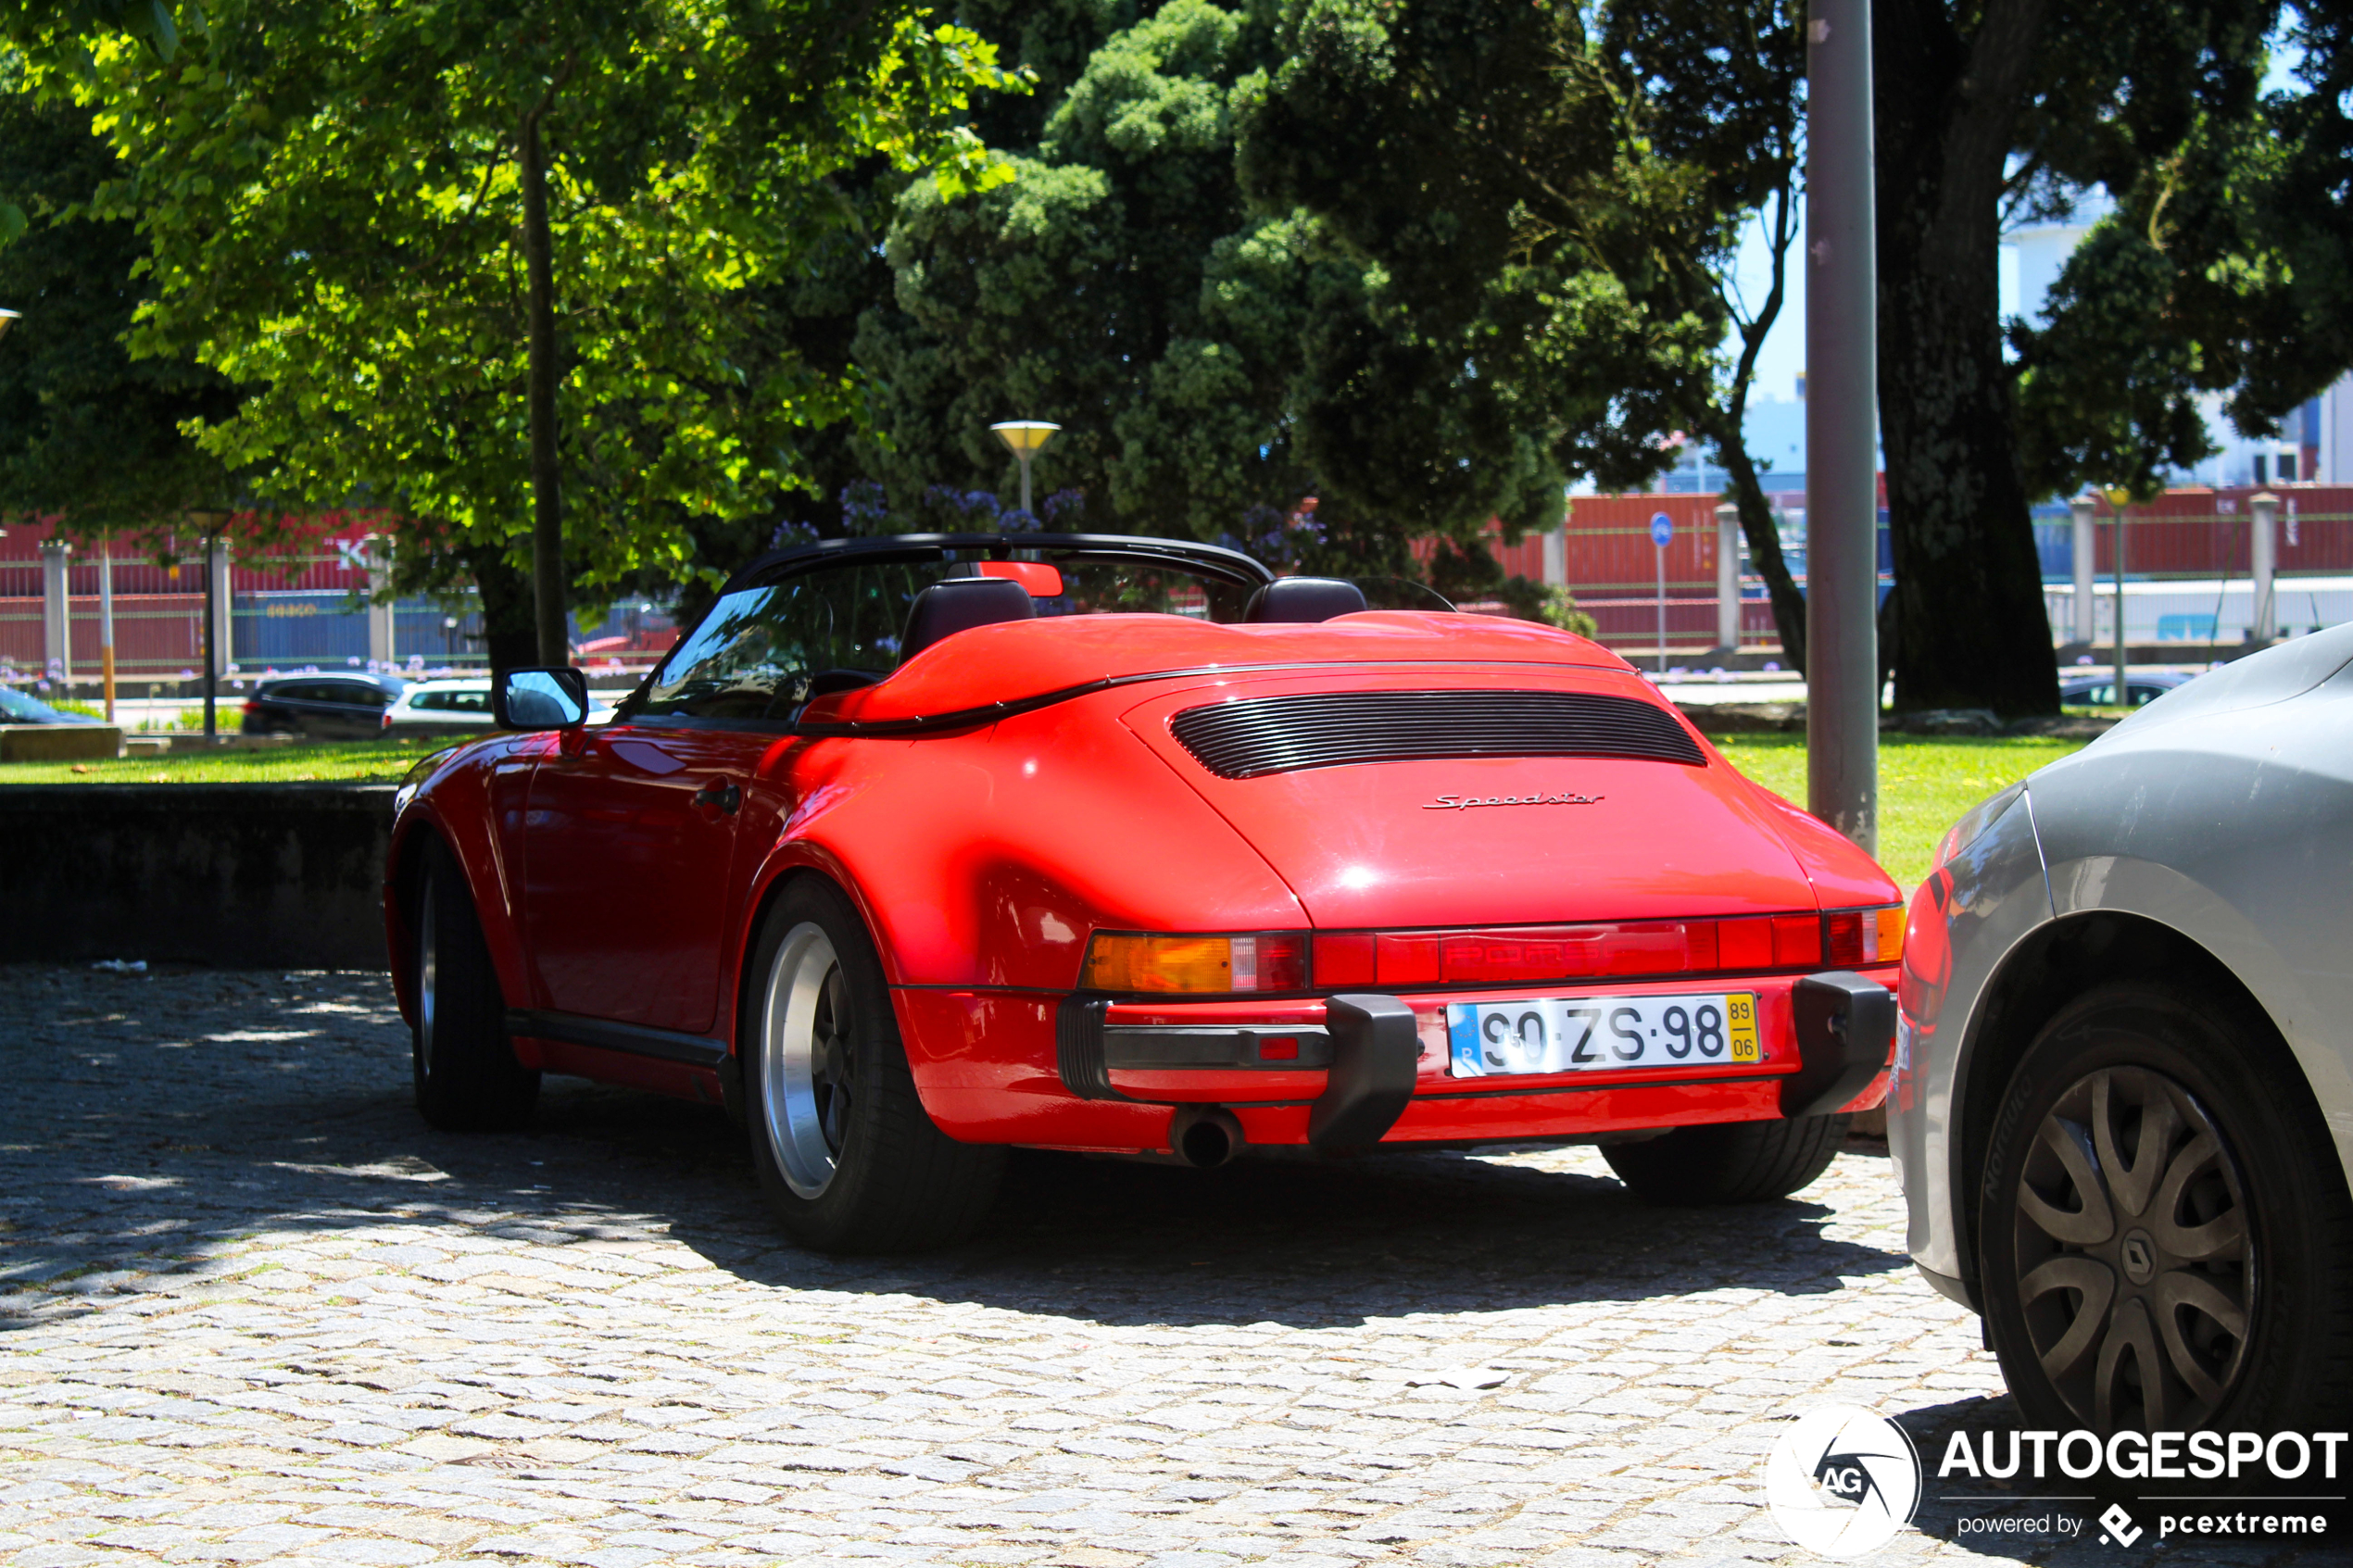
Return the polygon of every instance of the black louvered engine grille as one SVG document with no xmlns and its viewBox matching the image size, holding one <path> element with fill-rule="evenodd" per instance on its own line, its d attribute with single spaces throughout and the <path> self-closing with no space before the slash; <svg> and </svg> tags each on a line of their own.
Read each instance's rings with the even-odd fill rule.
<svg viewBox="0 0 2353 1568">
<path fill-rule="evenodd" d="M 1173 720 L 1174 735 L 1197 760 L 1222 779 L 1243 779 L 1288 771 L 1365 763 L 1491 757 L 1612 757 L 1701 765 L 1705 759 L 1694 739 L 1669 713 L 1638 699 L 1601 694 L 1509 690 L 1443 690 L 1411 692 L 1324 693 L 1229 701 L 1183 710 Z"/>
</svg>

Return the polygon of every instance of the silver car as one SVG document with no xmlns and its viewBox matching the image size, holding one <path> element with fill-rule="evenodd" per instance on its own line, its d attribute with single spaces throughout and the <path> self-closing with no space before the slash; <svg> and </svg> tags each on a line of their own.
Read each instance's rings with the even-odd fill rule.
<svg viewBox="0 0 2353 1568">
<path fill-rule="evenodd" d="M 2028 1428 L 2233 1432 L 2340 1427 L 2353 1402 L 2353 624 L 2278 645 L 2168 693 L 2082 751 L 1972 809 L 1948 834 L 1909 911 L 1888 1135 L 1908 1206 L 1910 1253 L 1936 1288 L 1979 1311 Z"/>
</svg>

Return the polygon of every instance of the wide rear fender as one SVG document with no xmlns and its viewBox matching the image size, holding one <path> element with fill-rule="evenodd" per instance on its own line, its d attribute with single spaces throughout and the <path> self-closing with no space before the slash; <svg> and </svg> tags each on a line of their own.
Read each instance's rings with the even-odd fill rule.
<svg viewBox="0 0 2353 1568">
<path fill-rule="evenodd" d="M 798 870 L 816 870 L 838 882 L 865 916 L 890 985 L 1071 990 L 1088 941 L 1096 929 L 1191 931 L 1305 929 L 1308 919 L 1290 889 L 1228 824 L 1114 721 L 1121 694 L 1112 692 L 971 730 L 914 739 L 821 739 L 777 756 L 769 768 L 799 792 L 752 881 L 741 940 L 747 948 L 776 882 Z"/>
</svg>

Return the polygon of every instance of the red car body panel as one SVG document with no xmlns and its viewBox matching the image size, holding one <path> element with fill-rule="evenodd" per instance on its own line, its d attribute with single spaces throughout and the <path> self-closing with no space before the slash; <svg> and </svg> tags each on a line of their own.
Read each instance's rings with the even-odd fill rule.
<svg viewBox="0 0 2353 1568">
<path fill-rule="evenodd" d="M 1253 1143 L 1302 1143 L 1324 1069 L 1113 1073 L 1119 1098 L 1081 1098 L 1060 1075 L 1055 1022 L 1094 933 L 1392 930 L 1738 916 L 1894 905 L 1896 885 L 1851 843 L 1744 780 L 1694 734 L 1702 765 L 1599 757 L 1489 758 L 1325 767 L 1225 780 L 1196 761 L 1169 730 L 1176 714 L 1205 704 L 1296 692 L 1464 688 L 1601 693 L 1651 704 L 1689 727 L 1626 663 L 1589 642 L 1538 625 L 1464 616 L 1376 611 L 1310 625 L 1218 625 L 1174 615 L 1090 615 L 984 625 L 946 637 L 875 684 L 809 702 L 795 731 L 619 720 L 600 729 L 486 737 L 423 767 L 402 790 L 387 889 L 387 924 L 402 1010 L 412 1010 L 409 921 L 422 834 L 440 838 L 466 871 L 509 1007 L 736 1047 L 748 953 L 768 898 L 786 876 L 822 874 L 849 896 L 875 940 L 924 1108 L 963 1140 L 1116 1150 L 1165 1148 L 1175 1107 L 1212 1102 L 1231 1109 Z M 1796 971 L 1400 993 L 1438 1040 L 1388 1141 L 1556 1136 L 1776 1116 L 1778 1078 L 1795 1069 L 1788 1010 Z M 1767 1060 L 1738 1074 L 1647 1072 L 1553 1079 L 1450 1080 L 1441 1022 L 1443 1003 L 1490 997 L 1704 993 L 1737 987 L 1756 992 Z M 526 1018 L 515 1040 L 524 1063 L 714 1101 L 721 1086 L 712 1066 L 533 1034 Z M 1307 997 L 1116 1003 L 1111 1021 L 1318 1022 L 1324 1002 Z M 1892 964 L 1864 972 L 1893 985 Z"/>
</svg>

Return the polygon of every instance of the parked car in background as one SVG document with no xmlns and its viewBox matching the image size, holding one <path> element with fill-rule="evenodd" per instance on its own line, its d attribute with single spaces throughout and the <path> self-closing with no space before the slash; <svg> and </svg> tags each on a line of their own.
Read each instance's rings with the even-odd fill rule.
<svg viewBox="0 0 2353 1568">
<path fill-rule="evenodd" d="M 283 677 L 260 682 L 244 704 L 242 730 L 245 734 L 290 734 L 316 740 L 376 738 L 382 733 L 384 709 L 403 692 L 408 683 L 395 674 L 335 673 Z"/>
<path fill-rule="evenodd" d="M 411 683 L 382 713 L 383 733 L 388 736 L 462 735 L 486 732 L 495 726 L 489 677 L 457 677 Z M 593 701 L 586 723 L 602 723 L 611 717 L 612 707 Z"/>
<path fill-rule="evenodd" d="M 2061 698 L 2063 705 L 2108 707 L 2117 706 L 2113 671 L 2100 674 L 2066 675 L 2061 678 Z M 2128 671 L 2126 687 L 2130 707 L 2142 708 L 2194 679 L 2193 674 L 2161 671 Z"/>
<path fill-rule="evenodd" d="M 0 724 L 51 724 L 87 725 L 100 723 L 101 720 L 57 709 L 14 688 L 0 684 Z"/>
<path fill-rule="evenodd" d="M 725 1104 L 746 1123 L 752 1167 L 784 1226 L 803 1244 L 846 1251 L 912 1248 L 963 1235 L 987 1212 L 1008 1145 L 1174 1157 L 1207 1168 L 1242 1153 L 1551 1139 L 1592 1139 L 1634 1191 L 1662 1204 L 1770 1202 L 1813 1182 L 1839 1148 L 1853 1111 L 1878 1104 L 1891 1053 L 1903 910 L 1897 885 L 1852 842 L 1742 776 L 1623 659 L 1549 626 L 1427 608 L 1380 610 L 1353 581 L 1274 575 L 1249 556 L 1184 540 L 1018 533 L 828 540 L 747 566 L 606 726 L 585 730 L 586 684 L 576 669 L 507 671 L 498 734 L 422 760 L 398 791 L 386 886 L 387 934 L 422 1113 L 440 1127 L 513 1126 L 529 1115 L 544 1070 Z"/>
<path fill-rule="evenodd" d="M 1931 1284 L 1981 1313 L 2026 1428 L 2259 1433 L 2341 1428 L 2353 1403 L 2353 971 L 2346 885 L 2353 857 L 2353 624 L 2288 642 L 2202 675 L 2137 712 L 2090 746 L 1972 809 L 1951 831 L 1909 909 L 1889 1140 L 1909 1210 L 1909 1249 Z"/>
</svg>

